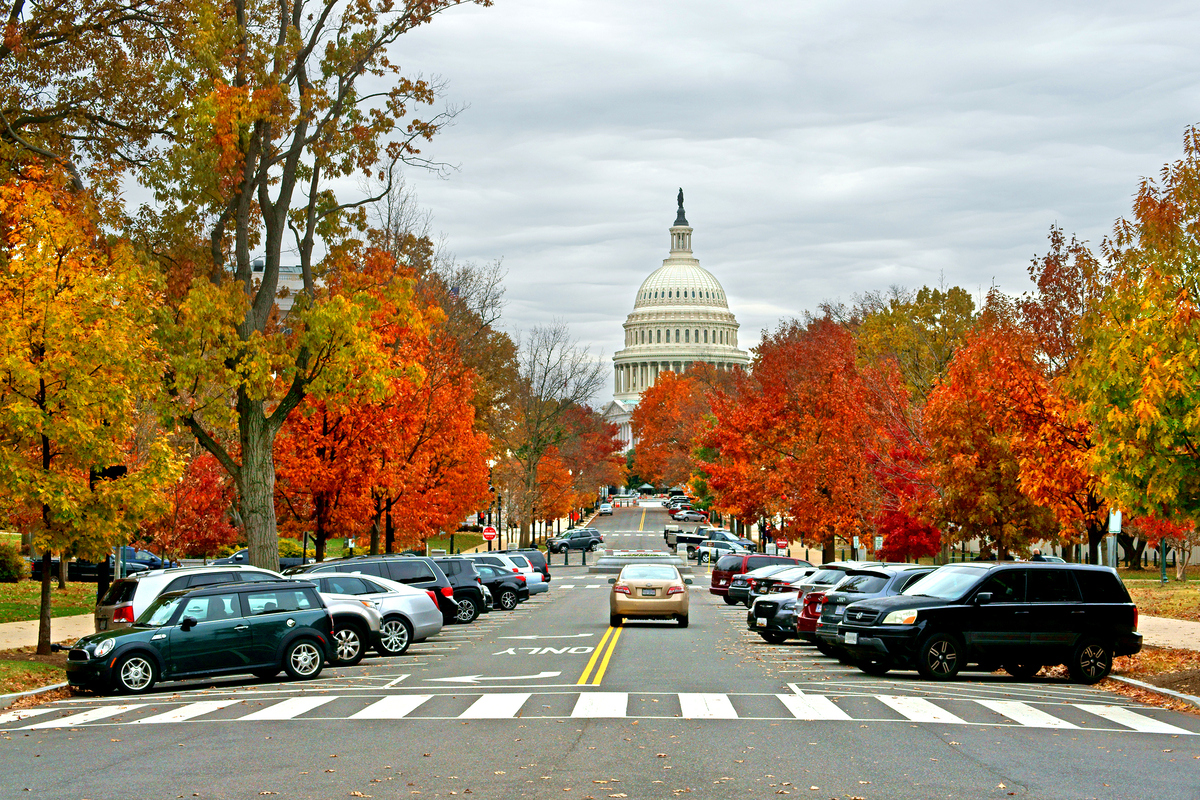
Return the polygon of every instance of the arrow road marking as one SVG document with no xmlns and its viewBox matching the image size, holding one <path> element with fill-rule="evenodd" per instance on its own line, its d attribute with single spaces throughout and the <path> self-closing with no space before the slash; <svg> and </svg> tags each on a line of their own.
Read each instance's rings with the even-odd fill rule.
<svg viewBox="0 0 1200 800">
<path fill-rule="evenodd" d="M 552 677 L 556 677 L 562 674 L 560 671 L 544 671 L 535 675 L 513 676 L 495 676 L 469 675 L 453 677 L 430 679 L 426 680 L 430 682 L 475 683 L 482 681 L 532 680 Z"/>
<path fill-rule="evenodd" d="M 520 636 L 498 637 L 502 639 L 521 640 L 556 639 L 583 638 L 594 636 L 592 633 L 581 633 L 570 635 L 528 635 Z"/>
</svg>

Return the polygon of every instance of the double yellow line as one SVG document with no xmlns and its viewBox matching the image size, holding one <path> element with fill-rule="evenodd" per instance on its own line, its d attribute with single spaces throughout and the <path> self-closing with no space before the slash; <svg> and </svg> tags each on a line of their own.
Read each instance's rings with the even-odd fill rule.
<svg viewBox="0 0 1200 800">
<path fill-rule="evenodd" d="M 599 666 L 590 682 L 594 685 L 600 685 L 623 628 L 609 627 L 606 631 L 576 685 L 585 685 L 589 683 L 589 677 L 599 658 Z"/>
</svg>

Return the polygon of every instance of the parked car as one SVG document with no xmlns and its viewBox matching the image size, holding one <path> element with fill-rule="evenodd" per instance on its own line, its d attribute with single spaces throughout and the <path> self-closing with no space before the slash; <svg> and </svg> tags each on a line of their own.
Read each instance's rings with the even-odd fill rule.
<svg viewBox="0 0 1200 800">
<path fill-rule="evenodd" d="M 520 603 L 529 598 L 529 591 L 525 576 L 488 563 L 477 563 L 476 569 L 484 585 L 494 599 L 494 607 L 506 610 L 512 610 Z"/>
<path fill-rule="evenodd" d="M 578 528 L 565 532 L 561 536 L 553 537 L 547 540 L 547 549 L 549 553 L 560 553 L 566 550 L 576 550 L 593 552 L 599 549 L 604 541 L 599 530 L 592 528 Z"/>
<path fill-rule="evenodd" d="M 796 610 L 798 599 L 794 592 L 782 592 L 756 597 L 747 613 L 747 624 L 749 629 L 757 633 L 767 642 L 777 644 L 797 636 L 796 621 Z"/>
<path fill-rule="evenodd" d="M 457 556 L 453 557 L 437 557 L 432 560 L 440 567 L 450 582 L 459 608 L 456 618 L 457 623 L 466 624 L 471 623 L 477 618 L 484 603 L 480 577 L 469 559 Z"/>
<path fill-rule="evenodd" d="M 444 624 L 450 624 L 457 619 L 460 609 L 449 580 L 432 558 L 420 556 L 400 555 L 369 555 L 329 560 L 324 562 L 295 566 L 284 571 L 286 575 L 307 577 L 326 572 L 340 572 L 385 578 L 406 585 L 434 592 L 443 615 Z"/>
<path fill-rule="evenodd" d="M 708 518 L 706 513 L 701 511 L 690 509 L 685 510 L 679 510 L 671 515 L 673 519 L 679 522 L 706 522 Z"/>
<path fill-rule="evenodd" d="M 671 619 L 676 621 L 681 628 L 689 625 L 689 592 L 687 588 L 693 581 L 689 578 L 683 578 L 675 566 L 663 564 L 628 564 L 622 568 L 617 577 L 608 579 L 613 588 L 610 593 L 610 626 L 615 627 L 621 626 L 626 618 L 647 619 Z"/>
<path fill-rule="evenodd" d="M 542 574 L 534 567 L 527 556 L 523 553 L 507 552 L 508 558 L 515 563 L 517 567 L 526 578 L 530 596 L 548 592 L 549 585 L 543 578 Z"/>
<path fill-rule="evenodd" d="M 163 593 L 204 586 L 228 583 L 274 581 L 284 579 L 279 573 L 247 566 L 221 565 L 148 570 L 113 582 L 104 596 L 95 606 L 94 625 L 96 632 L 129 626 Z"/>
<path fill-rule="evenodd" d="M 419 642 L 440 632 L 443 626 L 442 616 L 435 593 L 381 578 L 337 573 L 323 573 L 313 578 L 321 595 L 370 602 L 381 616 L 378 650 L 383 656 L 396 656 L 404 654 L 413 642 Z"/>
<path fill-rule="evenodd" d="M 796 565 L 801 560 L 784 556 L 773 556 L 754 554 L 732 554 L 723 556 L 715 563 L 711 577 L 710 593 L 722 597 L 726 604 L 732 605 L 736 603 L 737 599 L 731 599 L 728 595 L 730 582 L 734 576 L 771 564 L 785 564 Z"/>
<path fill-rule="evenodd" d="M 855 569 L 864 569 L 876 566 L 882 566 L 883 562 L 862 562 L 844 561 L 842 562 L 831 562 L 821 565 L 819 569 L 796 585 L 801 601 L 811 591 L 825 590 L 835 585 L 845 578 L 846 573 Z"/>
<path fill-rule="evenodd" d="M 836 587 L 825 592 L 819 618 L 815 630 L 817 650 L 829 657 L 843 652 L 837 640 L 839 623 L 848 604 L 865 600 L 896 595 L 935 570 L 935 566 L 903 565 L 889 565 L 851 571 Z"/>
<path fill-rule="evenodd" d="M 730 554 L 747 553 L 752 552 L 740 544 L 719 540 L 706 540 L 697 546 L 695 550 L 695 556 L 699 564 L 714 562 L 722 556 Z"/>
<path fill-rule="evenodd" d="M 500 553 L 511 556 L 513 553 L 525 556 L 533 568 L 540 573 L 547 584 L 551 582 L 551 576 L 547 559 L 545 553 L 538 549 L 534 548 L 508 548 Z"/>
<path fill-rule="evenodd" d="M 598 508 L 598 515 L 603 516 L 607 515 L 610 516 L 613 514 L 613 508 L 612 504 L 608 503 L 601 503 Z"/>
<path fill-rule="evenodd" d="M 786 568 L 771 575 L 754 579 L 748 593 L 748 604 L 751 604 L 759 597 L 774 593 L 789 592 L 795 593 L 801 583 L 818 569 L 805 562 L 787 566 Z"/>
<path fill-rule="evenodd" d="M 750 539 L 745 537 L 739 537 L 730 531 L 723 529 L 701 525 L 696 528 L 696 534 L 704 536 L 708 539 L 720 540 L 742 545 L 747 549 L 753 550 L 755 546 L 754 542 Z"/>
<path fill-rule="evenodd" d="M 75 559 L 67 561 L 67 580 L 74 582 L 95 582 L 99 580 L 100 562 L 93 562 L 83 559 Z M 31 579 L 40 581 L 43 563 L 42 559 L 31 559 L 30 564 L 30 573 Z M 125 568 L 126 575 L 134 575 L 148 571 L 149 567 L 136 563 L 126 563 Z M 111 555 L 107 557 L 108 567 L 108 574 L 110 580 L 116 577 L 115 558 Z M 54 577 L 58 575 L 60 560 L 55 557 L 52 561 L 51 573 Z"/>
<path fill-rule="evenodd" d="M 727 596 L 732 599 L 731 605 L 741 601 L 748 609 L 752 603 L 750 596 L 752 585 L 759 579 L 768 577 L 783 570 L 792 569 L 794 565 L 786 564 L 772 564 L 732 577 L 728 587 Z"/>
<path fill-rule="evenodd" d="M 495 606 L 495 600 L 486 583 L 481 586 L 484 596 L 484 606 L 481 610 L 481 613 L 485 614 L 490 613 Z"/>
<path fill-rule="evenodd" d="M 945 565 L 896 596 L 867 600 L 849 605 L 838 628 L 838 643 L 852 653 L 862 671 L 878 676 L 892 669 L 915 669 L 927 680 L 948 680 L 969 664 L 999 664 L 1017 678 L 1029 678 L 1046 665 L 1065 664 L 1073 680 L 1090 685 L 1108 676 L 1115 656 L 1136 654 L 1142 647 L 1142 637 L 1137 631 L 1137 609 L 1116 572 L 1110 568 L 1075 564 L 990 562 Z"/>
<path fill-rule="evenodd" d="M 248 549 L 242 549 L 226 557 L 214 560 L 212 564 L 249 564 L 249 558 Z M 279 559 L 279 565 L 281 570 L 309 563 L 316 563 L 315 558 L 311 557 L 306 558 L 300 557 L 281 557 Z"/>
<path fill-rule="evenodd" d="M 333 662 L 340 666 L 353 666 L 361 662 L 370 648 L 382 652 L 382 616 L 370 603 L 354 598 L 344 598 L 326 594 L 322 599 L 333 617 Z"/>
<path fill-rule="evenodd" d="M 133 626 L 91 634 L 80 639 L 69 651 L 66 667 L 68 682 L 74 687 L 138 694 L 150 691 L 157 682 L 242 673 L 268 678 L 283 670 L 296 680 L 317 678 L 325 662 L 334 658 L 332 618 L 312 583 L 300 581 L 234 583 L 163 593 L 140 615 Z"/>
</svg>

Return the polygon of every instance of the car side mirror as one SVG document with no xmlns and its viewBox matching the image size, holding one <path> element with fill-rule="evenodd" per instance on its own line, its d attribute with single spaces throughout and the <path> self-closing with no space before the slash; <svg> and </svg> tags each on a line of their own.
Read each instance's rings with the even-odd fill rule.
<svg viewBox="0 0 1200 800">
<path fill-rule="evenodd" d="M 691 578 L 685 578 L 683 582 L 687 585 L 692 585 L 693 583 L 693 579 Z"/>
<path fill-rule="evenodd" d="M 188 631 L 197 624 L 198 621 L 192 617 L 186 617 L 182 619 L 180 626 L 184 632 Z"/>
<path fill-rule="evenodd" d="M 982 605 L 990 603 L 994 595 L 990 592 L 981 592 L 975 596 L 974 601 L 975 605 Z"/>
<path fill-rule="evenodd" d="M 616 581 L 616 578 L 610 578 L 609 580 L 608 578 L 608 583 L 611 584 L 615 585 Z"/>
</svg>

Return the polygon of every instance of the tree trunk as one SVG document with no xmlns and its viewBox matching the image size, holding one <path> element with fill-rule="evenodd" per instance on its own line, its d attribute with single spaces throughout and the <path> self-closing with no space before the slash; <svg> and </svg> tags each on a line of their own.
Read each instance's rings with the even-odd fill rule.
<svg viewBox="0 0 1200 800">
<path fill-rule="evenodd" d="M 1107 524 L 1104 522 L 1098 522 L 1094 521 L 1089 523 L 1087 528 L 1088 540 L 1088 549 L 1089 563 L 1093 565 L 1099 564 L 1099 546 L 1107 532 Z"/>
<path fill-rule="evenodd" d="M 835 547 L 832 537 L 822 545 L 822 563 L 828 563 L 836 560 Z"/>
<path fill-rule="evenodd" d="M 66 590 L 68 572 L 67 555 L 67 551 L 62 551 L 60 554 L 58 574 L 57 577 L 59 590 Z"/>
<path fill-rule="evenodd" d="M 1142 566 L 1141 561 L 1143 552 L 1146 546 L 1146 542 L 1140 538 L 1132 536 L 1126 533 L 1121 533 L 1117 535 L 1118 542 L 1124 551 L 1126 559 L 1129 561 L 1129 569 L 1134 570 L 1142 570 Z"/>
<path fill-rule="evenodd" d="M 37 655 L 49 655 L 51 651 L 51 584 L 52 558 L 51 553 L 47 548 L 42 555 L 41 588 Z"/>
<path fill-rule="evenodd" d="M 239 432 L 242 460 L 239 477 L 239 510 L 243 523 L 247 540 L 249 564 L 274 571 L 279 570 L 278 539 L 274 501 L 275 472 L 272 449 L 274 433 L 265 416 L 263 402 L 248 399 L 239 392 Z"/>
<path fill-rule="evenodd" d="M 385 544 L 386 552 L 390 554 L 394 552 L 395 530 L 393 517 L 391 511 L 394 501 L 390 496 L 385 502 L 384 513 L 385 539 Z"/>
<path fill-rule="evenodd" d="M 380 551 L 380 535 L 379 516 L 377 512 L 370 525 L 369 532 L 370 549 L 369 551 L 370 555 L 378 555 Z"/>
</svg>

